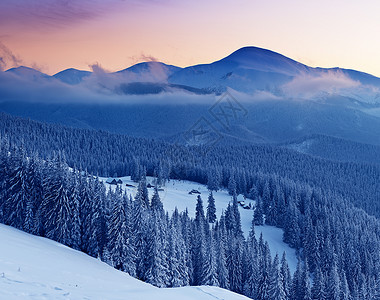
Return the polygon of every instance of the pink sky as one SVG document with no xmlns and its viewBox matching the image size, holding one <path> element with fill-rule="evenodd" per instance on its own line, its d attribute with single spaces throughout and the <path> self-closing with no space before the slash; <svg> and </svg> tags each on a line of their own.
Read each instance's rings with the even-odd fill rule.
<svg viewBox="0 0 380 300">
<path fill-rule="evenodd" d="M 169 64 L 184 66 L 201 63 L 208 63 L 222 58 L 241 47 L 250 45 L 266 48 L 280 53 L 311 66 L 352 68 L 380 76 L 380 41 L 377 36 L 380 31 L 380 1 L 364 0 L 360 2 L 352 0 L 323 0 L 315 1 L 293 0 L 203 0 L 184 1 L 164 0 L 145 0 L 139 1 L 123 0 L 83 0 L 79 1 L 65 0 L 2 0 L 0 4 L 0 55 L 4 69 L 19 64 L 36 67 L 49 74 L 71 67 L 88 70 L 90 65 L 97 62 L 106 69 L 112 71 L 123 69 L 150 56 Z"/>
</svg>

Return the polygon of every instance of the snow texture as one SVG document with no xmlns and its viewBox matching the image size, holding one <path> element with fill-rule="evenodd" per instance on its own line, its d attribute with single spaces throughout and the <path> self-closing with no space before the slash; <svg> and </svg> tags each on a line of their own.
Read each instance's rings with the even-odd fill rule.
<svg viewBox="0 0 380 300">
<path fill-rule="evenodd" d="M 0 300 L 39 299 L 77 299 L 106 300 L 128 299 L 128 300 L 141 299 L 169 300 L 180 299 L 186 300 L 191 299 L 203 300 L 214 299 L 242 300 L 248 298 L 220 288 L 207 286 L 174 288 L 170 289 L 160 289 L 131 277 L 127 274 L 117 270 L 100 261 L 85 254 L 45 238 L 36 237 L 0 223 L 0 238 L 1 242 L 0 253 Z"/>
<path fill-rule="evenodd" d="M 181 180 L 171 180 L 163 187 L 163 191 L 158 191 L 165 210 L 171 215 L 174 211 L 176 207 L 180 211 L 188 210 L 190 217 L 195 217 L 195 211 L 197 194 L 188 194 L 192 190 L 196 190 L 200 192 L 204 203 L 206 203 L 209 193 L 206 186 L 198 183 Z M 275 256 L 276 252 L 280 256 L 285 252 L 290 270 L 293 274 L 296 269 L 298 260 L 296 256 L 296 251 L 282 241 L 283 233 L 282 229 L 271 226 L 263 225 L 265 226 L 255 226 L 255 233 L 258 240 L 262 232 L 263 239 L 268 242 L 271 252 L 271 256 Z M 227 207 L 228 203 L 232 202 L 232 196 L 228 194 L 228 190 L 220 190 L 217 192 L 213 192 L 218 219 Z M 253 210 L 249 210 L 239 207 L 239 211 L 241 215 L 242 229 L 247 238 L 252 223 Z M 129 176 L 120 178 L 123 182 L 122 187 L 126 192 L 134 197 L 136 192 L 137 183 L 133 182 Z M 238 201 L 243 201 L 247 204 L 251 203 L 254 205 L 255 201 L 248 199 L 244 199 L 242 195 L 238 195 Z M 154 178 L 147 177 L 147 181 L 153 185 Z M 150 199 L 153 194 L 153 188 L 148 188 Z M 108 178 L 99 178 L 105 183 Z M 134 187 L 126 186 L 126 184 L 135 186 Z M 107 189 L 110 186 L 106 184 Z"/>
</svg>

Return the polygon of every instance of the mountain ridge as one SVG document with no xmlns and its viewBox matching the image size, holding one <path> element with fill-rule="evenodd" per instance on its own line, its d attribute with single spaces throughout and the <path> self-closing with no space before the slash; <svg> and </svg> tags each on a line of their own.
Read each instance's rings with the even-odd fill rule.
<svg viewBox="0 0 380 300">
<path fill-rule="evenodd" d="M 202 66 L 207 66 L 222 62 L 226 62 L 238 64 L 246 63 L 247 55 L 251 59 L 249 67 L 258 71 L 267 72 L 277 72 L 280 70 L 271 66 L 266 68 L 262 65 L 263 61 L 273 64 L 274 60 L 278 62 L 282 60 L 282 64 L 290 66 L 293 70 L 293 72 L 286 70 L 282 70 L 283 74 L 288 75 L 292 75 L 299 74 L 300 71 L 309 72 L 313 70 L 322 71 L 334 71 L 338 70 L 352 74 L 363 75 L 374 80 L 378 83 L 380 83 L 380 78 L 372 74 L 357 70 L 338 67 L 327 68 L 317 67 L 311 67 L 286 56 L 278 52 L 263 48 L 252 46 L 247 46 L 240 48 L 224 57 L 211 63 L 191 65 L 183 68 L 162 62 L 156 61 L 149 61 L 137 63 L 126 68 L 114 72 L 110 72 L 110 74 L 141 71 L 141 69 L 146 71 L 150 65 L 158 64 L 169 69 L 172 74 L 189 68 L 193 69 Z M 14 73 L 16 70 L 23 69 L 33 70 L 49 77 L 54 77 L 63 72 L 70 71 L 88 72 L 92 73 L 91 71 L 87 71 L 70 68 L 60 71 L 53 75 L 48 75 L 30 67 L 22 66 L 11 68 L 5 71 Z M 252 67 L 252 59 L 256 65 L 256 67 Z"/>
</svg>

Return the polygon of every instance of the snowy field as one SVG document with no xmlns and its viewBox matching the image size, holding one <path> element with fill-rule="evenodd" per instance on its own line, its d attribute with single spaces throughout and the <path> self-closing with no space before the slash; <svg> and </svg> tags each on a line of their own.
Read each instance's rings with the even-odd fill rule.
<svg viewBox="0 0 380 300">
<path fill-rule="evenodd" d="M 161 289 L 133 278 L 127 274 L 117 270 L 98 260 L 90 257 L 85 254 L 62 245 L 48 239 L 34 236 L 5 225 L 0 224 L 0 300 L 36 299 L 105 300 L 147 300 L 151 299 L 160 300 L 175 300 L 179 299 L 188 300 L 192 299 L 203 300 L 243 300 L 249 298 L 215 287 L 202 286 L 198 287 L 185 287 L 169 289 Z"/>
<path fill-rule="evenodd" d="M 200 191 L 205 210 L 207 206 L 207 201 L 209 193 L 206 186 L 198 183 L 180 180 L 170 180 L 159 193 L 161 199 L 163 203 L 165 210 L 171 213 L 177 208 L 179 211 L 183 211 L 187 208 L 190 216 L 195 218 L 195 210 L 197 198 L 197 194 L 190 195 L 189 191 L 194 190 Z M 295 272 L 297 265 L 297 260 L 295 251 L 282 241 L 283 233 L 282 229 L 266 225 L 264 226 L 255 226 L 256 237 L 259 238 L 262 232 L 264 240 L 268 242 L 272 257 L 277 253 L 281 256 L 285 250 L 291 272 Z M 226 190 L 220 190 L 217 192 L 213 192 L 218 218 L 226 208 L 228 204 L 233 200 Z M 247 236 L 251 227 L 253 215 L 253 210 L 244 209 L 239 206 L 241 216 L 242 228 L 246 236 Z M 134 197 L 136 192 L 137 183 L 130 180 L 130 177 L 121 177 L 123 190 Z M 250 203 L 254 206 L 254 201 L 249 199 L 244 199 L 242 195 L 238 195 L 238 200 L 244 201 L 246 205 Z M 153 184 L 154 177 L 147 177 L 147 182 Z M 148 188 L 150 198 L 153 194 L 154 188 Z M 107 178 L 99 178 L 105 183 Z M 125 184 L 133 185 L 135 187 L 129 187 Z M 106 183 L 107 190 L 110 185 Z M 112 189 L 116 185 L 111 185 Z"/>
</svg>

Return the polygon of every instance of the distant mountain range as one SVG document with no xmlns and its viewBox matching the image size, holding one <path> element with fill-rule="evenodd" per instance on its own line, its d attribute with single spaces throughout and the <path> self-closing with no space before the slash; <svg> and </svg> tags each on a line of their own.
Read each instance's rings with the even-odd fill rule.
<svg viewBox="0 0 380 300">
<path fill-rule="evenodd" d="M 152 137 L 175 141 L 183 134 L 187 134 L 201 120 L 224 138 L 223 143 L 245 144 L 254 143 L 290 143 L 315 135 L 326 136 L 365 144 L 380 145 L 380 78 L 362 72 L 338 68 L 312 68 L 275 52 L 255 47 L 245 47 L 216 62 L 182 68 L 158 62 L 143 62 L 119 71 L 110 73 L 96 67 L 93 72 L 68 69 L 51 76 L 27 67 L 14 68 L 0 73 L 0 111 L 48 122 L 54 122 L 77 127 L 99 129 L 136 136 Z M 227 90 L 238 105 L 245 110 L 243 116 L 234 117 L 228 125 L 222 124 L 228 113 L 213 112 L 214 103 L 226 105 L 221 99 Z M 323 154 L 323 149 L 331 139 L 314 139 L 308 152 L 332 158 L 337 155 Z M 295 150 L 304 152 L 309 143 L 292 144 Z M 201 144 L 208 140 L 206 136 L 197 140 Z M 216 107 L 225 110 L 221 105 Z"/>
<path fill-rule="evenodd" d="M 221 60 L 208 64 L 195 65 L 183 68 L 165 64 L 161 62 L 143 62 L 113 73 L 103 73 L 102 76 L 108 76 L 108 80 L 114 81 L 116 86 L 115 92 L 129 94 L 155 94 L 171 91 L 170 87 L 174 87 L 195 93 L 221 93 L 230 88 L 240 92 L 251 94 L 260 91 L 269 92 L 276 96 L 285 96 L 287 90 L 292 89 L 292 82 L 297 88 L 296 79 L 306 78 L 310 81 L 326 81 L 336 80 L 342 91 L 321 87 L 318 96 L 329 94 L 336 94 L 340 92 L 357 100 L 368 102 L 380 102 L 380 78 L 358 71 L 339 68 L 313 68 L 298 62 L 273 51 L 255 47 L 244 47 L 234 52 Z M 62 71 L 52 76 L 48 75 L 27 67 L 22 66 L 5 71 L 21 77 L 38 81 L 50 79 L 57 79 L 67 84 L 77 85 L 93 76 L 97 76 L 92 72 L 79 70 L 71 68 Z M 137 91 L 133 88 L 123 88 L 123 86 L 135 82 L 144 83 L 144 88 Z M 350 89 L 351 85 L 356 89 L 354 94 Z M 361 85 L 360 91 L 356 88 Z M 156 88 L 159 83 L 161 88 Z"/>
</svg>

